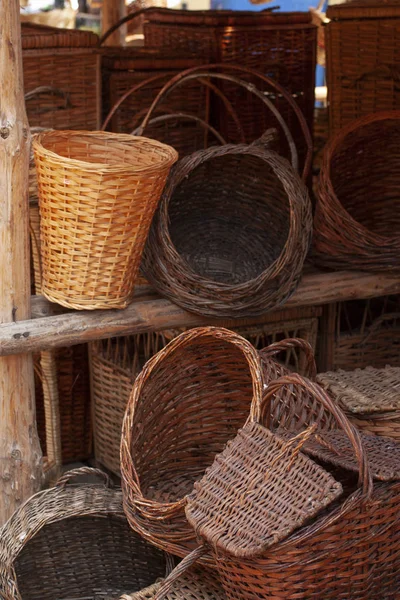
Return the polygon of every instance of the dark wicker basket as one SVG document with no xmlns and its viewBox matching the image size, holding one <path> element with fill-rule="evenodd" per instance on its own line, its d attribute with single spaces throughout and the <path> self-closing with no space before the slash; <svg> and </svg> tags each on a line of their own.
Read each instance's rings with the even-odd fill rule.
<svg viewBox="0 0 400 600">
<path fill-rule="evenodd" d="M 359 433 L 353 428 L 341 410 L 320 387 L 294 374 L 270 383 L 263 405 L 252 404 L 252 419 L 261 422 L 269 415 L 268 401 L 286 385 L 297 395 L 301 405 L 305 390 L 322 409 L 331 413 L 340 428 L 329 433 L 334 441 L 347 439 L 347 443 L 336 447 L 333 453 L 330 444 L 321 450 L 321 464 L 332 472 L 336 480 L 341 482 L 345 491 L 341 497 L 315 518 L 261 555 L 251 559 L 242 558 L 219 551 L 213 554 L 227 597 L 231 600 L 265 600 L 273 598 L 319 600 L 336 600 L 340 598 L 359 600 L 387 600 L 397 598 L 400 569 L 400 522 L 398 518 L 398 505 L 400 498 L 400 482 L 396 473 L 394 477 L 372 483 L 372 473 L 367 456 L 373 455 L 372 464 L 382 463 L 390 469 L 390 448 L 385 449 L 385 444 L 375 447 L 368 439 L 368 454 Z M 186 565 L 191 565 L 207 549 L 203 547 L 195 551 L 185 559 L 166 581 L 161 592 L 176 578 Z M 309 407 L 309 415 L 312 420 L 307 423 L 302 421 L 301 426 L 319 425 L 319 421 L 313 419 L 314 407 Z M 399 447 L 390 443 L 396 451 L 397 470 L 399 465 Z M 303 447 L 312 452 L 307 439 Z M 357 471 L 359 479 L 354 478 L 353 469 Z M 346 460 L 341 460 L 344 448 Z M 337 457 L 340 468 L 334 466 Z M 163 598 L 161 593 L 156 596 L 156 600 Z"/>
<path fill-rule="evenodd" d="M 30 127 L 38 126 L 61 129 L 98 129 L 100 122 L 100 59 L 97 49 L 98 37 L 91 32 L 68 30 L 32 24 L 22 23 L 22 37 L 24 84 L 26 95 L 26 106 Z"/>
<path fill-rule="evenodd" d="M 162 552 L 151 546 L 130 529 L 122 511 L 122 491 L 95 484 L 66 485 L 67 481 L 78 476 L 90 476 L 99 474 L 108 479 L 102 472 L 91 469 L 83 468 L 66 474 L 59 482 L 56 487 L 40 492 L 26 501 L 0 530 L 0 597 L 5 600 L 57 600 L 86 598 L 96 600 L 116 598 L 123 593 L 141 589 L 168 573 L 171 567 L 171 560 Z"/>
<path fill-rule="evenodd" d="M 398 109 L 400 102 L 400 88 L 399 81 L 400 73 L 398 51 L 400 40 L 400 6 L 397 0 L 354 0 L 331 6 L 326 10 L 330 21 L 326 28 L 327 83 L 328 87 L 330 130 L 332 135 L 356 119 L 377 111 L 385 111 Z"/>
<path fill-rule="evenodd" d="M 398 151 L 400 135 L 400 111 L 370 115 L 348 125 L 329 141 L 325 149 L 318 187 L 319 196 L 315 216 L 315 258 L 319 265 L 340 269 L 354 269 L 378 271 L 382 269 L 400 271 L 400 156 Z"/>
<path fill-rule="evenodd" d="M 305 187 L 289 163 L 260 143 L 251 145 L 229 145 L 198 152 L 181 160 L 171 174 L 166 186 L 149 234 L 142 264 L 146 277 L 160 293 L 187 310 L 204 315 L 234 318 L 259 315 L 275 308 L 286 301 L 297 287 L 311 239 L 312 222 L 310 201 Z"/>
<path fill-rule="evenodd" d="M 184 511 L 186 496 L 229 439 L 233 438 L 246 421 L 253 397 L 261 400 L 262 388 L 261 364 L 257 351 L 243 338 L 228 330 L 210 327 L 193 329 L 180 335 L 146 363 L 135 382 L 124 419 L 121 446 L 121 465 L 125 512 L 132 527 L 150 542 L 179 556 L 186 556 L 196 545 L 196 534 L 187 523 Z"/>
</svg>

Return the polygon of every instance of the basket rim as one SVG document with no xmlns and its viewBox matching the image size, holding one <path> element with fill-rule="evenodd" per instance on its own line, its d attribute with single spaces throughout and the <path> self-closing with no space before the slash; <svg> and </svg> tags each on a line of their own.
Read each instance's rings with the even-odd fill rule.
<svg viewBox="0 0 400 600">
<path fill-rule="evenodd" d="M 294 216 L 293 205 L 288 183 L 273 163 L 279 162 L 297 176 L 298 184 L 303 185 L 297 173 L 286 159 L 271 150 L 266 149 L 258 145 L 236 144 L 228 144 L 222 147 L 216 147 L 198 151 L 191 155 L 180 160 L 169 176 L 160 201 L 159 208 L 160 219 L 165 226 L 163 230 L 164 244 L 167 244 L 176 264 L 184 265 L 185 271 L 195 278 L 200 285 L 207 287 L 211 284 L 214 289 L 226 292 L 233 291 L 237 292 L 241 290 L 244 292 L 248 290 L 248 286 L 262 281 L 273 274 L 275 279 L 281 270 L 285 268 L 289 241 L 294 235 L 294 231 L 302 226 Z M 181 255 L 177 250 L 170 236 L 169 227 L 168 207 L 174 191 L 191 173 L 195 169 L 209 160 L 223 156 L 235 155 L 248 154 L 259 158 L 269 165 L 277 178 L 280 182 L 286 195 L 289 209 L 289 230 L 284 244 L 278 257 L 256 276 L 240 284 L 230 284 L 219 282 L 199 274 L 191 266 Z M 191 162 L 190 169 L 188 172 L 188 167 Z"/>
<path fill-rule="evenodd" d="M 384 236 L 375 233 L 370 229 L 358 221 L 349 213 L 336 194 L 331 177 L 331 167 L 332 159 L 342 143 L 348 135 L 360 128 L 381 121 L 396 120 L 400 122 L 400 110 L 395 110 L 391 111 L 383 111 L 366 115 L 351 122 L 342 128 L 334 135 L 329 139 L 324 149 L 322 166 L 318 183 L 319 209 L 324 212 L 335 213 L 335 219 L 340 218 L 345 220 L 345 224 L 347 224 L 354 228 L 354 232 L 360 234 L 372 244 L 392 247 L 394 243 L 396 246 L 400 244 L 400 233 L 396 235 Z M 329 198 L 329 209 L 326 205 Z"/>
<path fill-rule="evenodd" d="M 134 136 L 127 134 L 99 131 L 73 130 L 48 130 L 37 134 L 34 139 L 32 145 L 35 157 L 39 155 L 59 164 L 64 168 L 81 169 L 85 171 L 91 171 L 116 174 L 129 172 L 134 173 L 146 173 L 157 172 L 162 168 L 168 168 L 178 160 L 178 153 L 173 147 L 153 139 L 142 136 Z M 108 163 L 87 162 L 82 160 L 69 158 L 46 148 L 45 143 L 46 139 L 53 137 L 62 138 L 63 136 L 67 139 L 80 138 L 86 137 L 96 142 L 98 146 L 102 140 L 108 140 L 132 145 L 145 143 L 165 152 L 158 163 L 144 166 L 131 165 L 128 163 L 118 166 Z"/>
</svg>

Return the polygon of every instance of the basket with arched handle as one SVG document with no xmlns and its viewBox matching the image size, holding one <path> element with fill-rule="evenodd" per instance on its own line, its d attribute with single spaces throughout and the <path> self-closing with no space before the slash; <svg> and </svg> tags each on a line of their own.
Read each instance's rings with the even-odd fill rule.
<svg viewBox="0 0 400 600">
<path fill-rule="evenodd" d="M 365 438 L 354 429 L 342 411 L 319 385 L 294 374 L 271 382 L 262 402 L 253 402 L 251 409 L 250 422 L 268 425 L 271 421 L 271 399 L 286 386 L 298 393 L 300 403 L 305 390 L 335 419 L 337 431 L 346 438 L 358 477 L 358 483 L 347 469 L 335 470 L 331 463 L 322 461 L 321 465 L 332 472 L 342 483 L 345 493 L 313 519 L 262 553 L 249 559 L 232 552 L 214 551 L 216 539 L 208 540 L 180 563 L 156 594 L 156 600 L 161 600 L 168 591 L 170 584 L 177 580 L 184 569 L 198 560 L 205 552 L 213 556 L 228 599 L 261 600 L 277 597 L 294 600 L 300 590 L 305 599 L 318 600 L 322 597 L 333 600 L 341 596 L 361 600 L 377 600 L 396 596 L 400 563 L 400 526 L 397 515 L 400 487 L 398 476 L 384 481 L 372 481 L 376 456 L 373 448 L 366 449 Z M 318 422 L 311 420 L 302 424 L 302 435 L 310 431 L 310 425 L 316 427 L 307 438 L 303 438 L 302 452 L 309 452 L 312 439 L 319 437 Z M 212 469 L 221 460 L 217 457 Z M 372 456 L 372 470 L 368 459 Z M 277 429 L 276 436 L 284 432 Z M 387 455 L 386 464 L 391 462 Z M 190 511 L 190 498 L 187 505 Z M 297 432 L 291 431 L 291 437 Z"/>
<path fill-rule="evenodd" d="M 103 593 L 115 598 L 123 593 L 141 589 L 169 573 L 172 565 L 171 559 L 142 539 L 130 529 L 123 512 L 121 490 L 111 486 L 110 478 L 99 470 L 82 468 L 67 473 L 60 479 L 55 487 L 40 492 L 28 499 L 0 529 L 0 599 L 5 600 L 46 600 L 91 597 Z M 93 476 L 103 478 L 104 484 L 93 482 Z"/>
</svg>

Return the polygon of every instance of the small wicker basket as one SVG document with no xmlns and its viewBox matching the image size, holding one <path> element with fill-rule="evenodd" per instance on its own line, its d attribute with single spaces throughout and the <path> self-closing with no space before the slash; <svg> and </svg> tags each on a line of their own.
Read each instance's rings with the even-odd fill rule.
<svg viewBox="0 0 400 600">
<path fill-rule="evenodd" d="M 68 473 L 61 478 L 56 487 L 40 492 L 26 501 L 0 530 L 0 597 L 4 600 L 46 600 L 78 598 L 117 598 L 120 594 L 142 589 L 169 572 L 172 566 L 171 559 L 132 532 L 124 517 L 121 490 L 110 488 L 109 478 L 101 471 L 84 468 Z M 66 485 L 70 479 L 99 475 L 106 479 L 107 486 L 92 483 Z"/>
<path fill-rule="evenodd" d="M 131 298 L 147 233 L 170 167 L 177 159 L 177 151 L 154 140 L 102 132 L 49 131 L 39 134 L 33 142 L 38 179 L 41 222 L 41 248 L 43 279 L 42 293 L 50 300 L 68 307 L 81 309 L 124 308 Z"/>
</svg>

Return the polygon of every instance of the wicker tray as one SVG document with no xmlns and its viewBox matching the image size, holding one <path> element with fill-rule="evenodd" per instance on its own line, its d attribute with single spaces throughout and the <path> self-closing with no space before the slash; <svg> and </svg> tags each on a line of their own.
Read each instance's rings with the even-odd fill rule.
<svg viewBox="0 0 400 600">
<path fill-rule="evenodd" d="M 90 469 L 80 469 L 66 474 L 54 488 L 40 492 L 26 501 L 0 530 L 0 581 L 1 597 L 5 600 L 19 600 L 27 598 L 31 600 L 47 600 L 77 598 L 89 598 L 95 600 L 108 597 L 115 598 L 127 591 L 139 590 L 168 573 L 172 563 L 163 553 L 148 544 L 130 529 L 123 514 L 121 491 L 93 483 L 66 485 L 67 481 L 78 476 L 91 477 L 96 474 L 106 477 L 103 473 Z"/>
<path fill-rule="evenodd" d="M 32 24 L 22 23 L 22 38 L 24 81 L 28 119 L 31 127 L 37 126 L 61 129 L 97 129 L 100 124 L 100 64 L 97 49 L 98 37 L 90 32 L 62 29 Z"/>
</svg>

